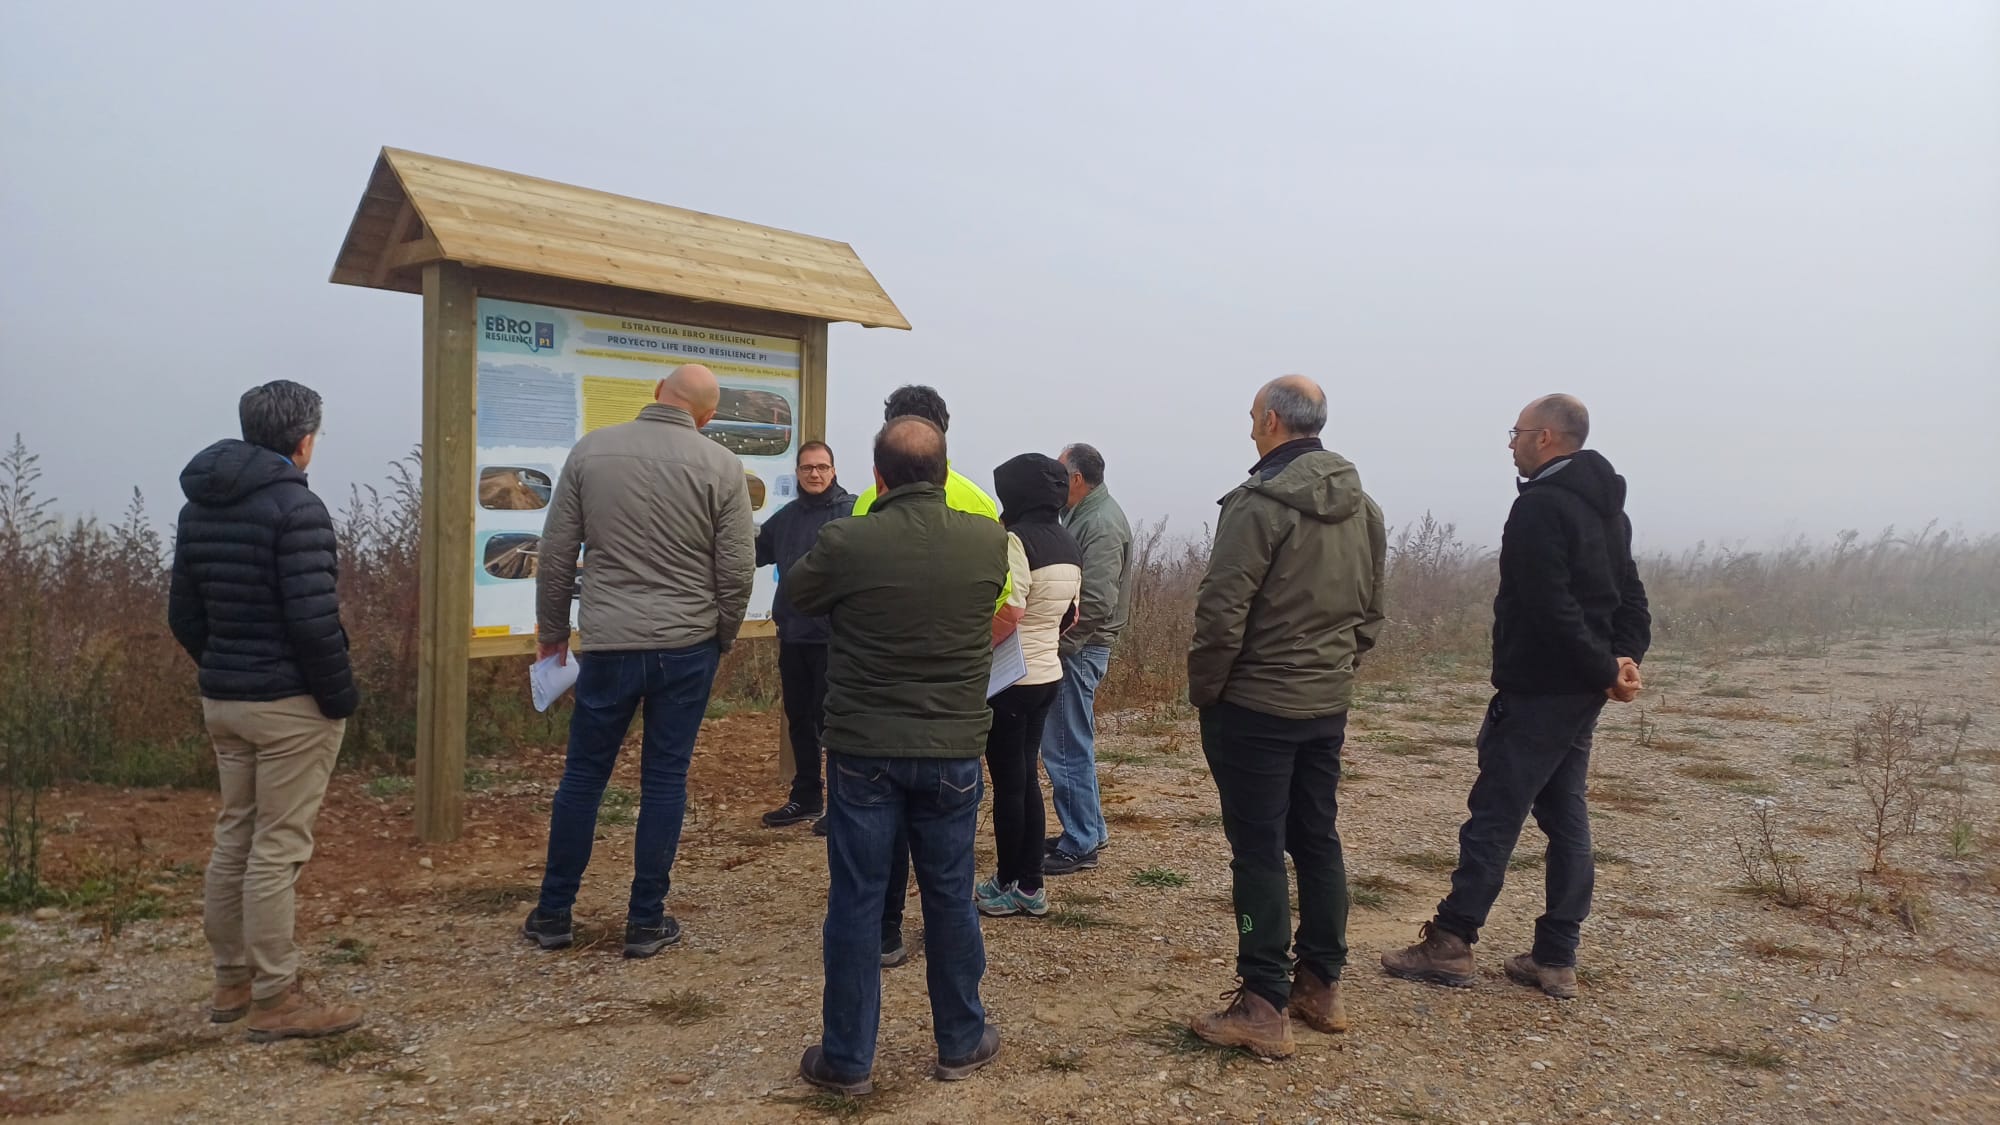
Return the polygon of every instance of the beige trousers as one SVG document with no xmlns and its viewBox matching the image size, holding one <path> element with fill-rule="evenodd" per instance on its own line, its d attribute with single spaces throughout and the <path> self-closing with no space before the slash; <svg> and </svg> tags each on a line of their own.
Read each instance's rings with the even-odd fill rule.
<svg viewBox="0 0 2000 1125">
<path fill-rule="evenodd" d="M 254 999 L 281 996 L 297 976 L 299 957 L 294 938 L 294 887 L 300 870 L 313 852 L 313 829 L 345 729 L 345 720 L 325 719 L 311 695 L 266 702 L 203 700 L 204 719 L 217 755 L 221 802 L 205 884 L 205 932 L 212 950 L 218 984 L 251 983 Z"/>
</svg>

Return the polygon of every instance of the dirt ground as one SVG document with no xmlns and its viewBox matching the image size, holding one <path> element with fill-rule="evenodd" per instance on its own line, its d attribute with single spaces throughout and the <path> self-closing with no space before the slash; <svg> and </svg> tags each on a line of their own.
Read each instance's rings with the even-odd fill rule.
<svg viewBox="0 0 2000 1125">
<path fill-rule="evenodd" d="M 1539 902 L 1539 836 L 1532 825 L 1479 954 L 1481 983 L 1461 992 L 1383 977 L 1376 953 L 1411 940 L 1446 885 L 1486 691 L 1479 683 L 1418 677 L 1366 687 L 1353 712 L 1341 822 L 1357 896 L 1345 988 L 1354 1030 L 1336 1037 L 1299 1029 L 1299 1056 L 1278 1064 L 1197 1048 L 1174 1030 L 1232 983 L 1226 847 L 1191 722 L 1169 715 L 1112 715 L 1100 740 L 1113 839 L 1096 871 L 1052 881 L 1051 918 L 986 920 L 986 1001 L 1006 1040 L 1000 1062 L 965 1084 L 933 1083 L 922 955 L 887 975 L 876 1095 L 858 1102 L 815 1096 L 794 1077 L 800 1051 L 817 1037 L 824 850 L 804 828 L 768 832 L 756 816 L 777 801 L 774 716 L 732 715 L 704 726 L 671 906 L 686 927 L 685 944 L 648 961 L 622 961 L 616 945 L 629 869 L 634 762 L 625 761 L 577 911 L 585 941 L 544 955 L 515 936 L 539 874 L 548 800 L 560 771 L 559 747 L 479 763 L 462 842 L 436 847 L 413 843 L 408 793 L 351 772 L 337 776 L 300 889 L 299 935 L 317 986 L 367 1005 L 366 1030 L 339 1040 L 259 1046 L 202 1020 L 208 973 L 197 899 L 214 796 L 198 792 L 67 790 L 56 796 L 51 865 L 58 878 L 120 880 L 140 918 L 107 938 L 102 906 L 0 921 L 0 1112 L 93 1121 L 1118 1121 L 1123 1122 L 2000 1121 L 2000 646 L 1923 635 L 1844 645 L 1827 655 L 1748 657 L 1717 666 L 1661 654 L 1641 705 L 1607 709 L 1592 766 L 1599 890 L 1584 936 L 1582 998 L 1561 1004 L 1507 982 L 1498 961 L 1525 947 Z M 1892 847 L 1886 877 L 1858 880 L 1864 791 L 1847 756 L 1853 722 L 1877 701 L 1928 701 L 1934 732 L 1969 714 L 1957 765 L 1929 781 L 1920 831 Z M 1787 908 L 1743 891 L 1735 839 L 1749 840 L 1758 801 L 1768 801 L 1781 852 L 1801 853 L 1814 906 Z M 990 828 L 981 823 L 982 874 L 990 870 Z M 1948 820 L 1973 824 L 1952 847 Z"/>
</svg>

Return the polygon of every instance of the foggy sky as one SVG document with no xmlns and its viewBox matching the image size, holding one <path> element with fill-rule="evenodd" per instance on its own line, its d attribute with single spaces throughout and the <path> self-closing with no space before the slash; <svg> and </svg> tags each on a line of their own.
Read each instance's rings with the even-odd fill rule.
<svg viewBox="0 0 2000 1125">
<path fill-rule="evenodd" d="M 136 484 L 162 521 L 179 505 L 176 474 L 195 449 L 235 432 L 234 401 L 246 386 L 280 376 L 310 383 L 328 398 L 313 485 L 336 503 L 419 437 L 421 299 L 325 281 L 378 148 L 393 145 L 849 241 L 916 327 L 911 333 L 835 325 L 830 342 L 830 435 L 849 486 L 866 484 L 866 443 L 895 384 L 929 381 L 950 401 L 954 466 L 982 482 L 1013 453 L 1087 439 L 1105 451 L 1113 490 L 1132 515 L 1195 531 L 1254 460 L 1246 412 L 1257 385 L 1287 371 L 1320 379 L 1332 401 L 1327 443 L 1353 459 L 1393 525 L 1432 512 L 1491 545 L 1514 490 L 1504 432 L 1529 397 L 1567 390 L 1592 407 L 1596 446 L 1628 477 L 1640 544 L 1657 550 L 1940 521 L 1982 534 L 2000 525 L 2000 5 L 1913 3 L 1022 5 L 976 15 L 952 5 L 350 4 L 296 13 L 270 6 L 8 3 L 0 14 L 0 441 L 23 434 L 66 514 L 117 515 Z"/>
</svg>

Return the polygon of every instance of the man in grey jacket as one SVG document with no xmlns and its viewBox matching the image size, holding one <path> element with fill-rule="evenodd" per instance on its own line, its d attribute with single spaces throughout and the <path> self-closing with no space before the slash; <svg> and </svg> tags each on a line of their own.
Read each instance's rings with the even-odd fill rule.
<svg viewBox="0 0 2000 1125">
<path fill-rule="evenodd" d="M 1079 621 L 1061 640 L 1060 653 L 1064 674 L 1061 689 L 1046 721 L 1041 751 L 1063 832 L 1047 843 L 1044 875 L 1062 875 L 1096 867 L 1107 836 L 1094 760 L 1094 696 L 1108 666 L 1111 647 L 1127 620 L 1132 600 L 1133 536 L 1125 514 L 1104 485 L 1105 461 L 1095 447 L 1080 442 L 1067 447 L 1059 457 L 1069 472 L 1067 527 L 1084 555 Z"/>
<path fill-rule="evenodd" d="M 680 940 L 679 924 L 663 908 L 685 812 L 687 770 L 720 655 L 732 647 L 747 610 L 756 559 L 745 470 L 737 457 L 699 432 L 715 415 L 721 390 L 708 368 L 686 364 L 668 376 L 634 421 L 592 431 L 574 446 L 557 482 L 541 540 L 537 576 L 538 656 L 569 659 L 569 609 L 580 547 L 588 552 L 580 613 L 581 653 L 565 772 L 552 803 L 550 836 L 540 901 L 523 926 L 522 935 L 547 950 L 572 943 L 571 908 L 590 856 L 600 801 L 635 711 L 644 706 L 641 795 L 624 950 L 626 957 L 647 957 Z"/>
</svg>

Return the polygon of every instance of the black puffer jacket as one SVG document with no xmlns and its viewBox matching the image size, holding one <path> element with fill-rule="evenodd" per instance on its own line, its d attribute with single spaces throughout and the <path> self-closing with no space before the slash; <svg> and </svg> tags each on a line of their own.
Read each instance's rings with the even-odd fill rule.
<svg viewBox="0 0 2000 1125">
<path fill-rule="evenodd" d="M 281 454 L 232 438 L 203 449 L 182 472 L 180 482 L 188 501 L 179 515 L 168 617 L 176 638 L 198 663 L 201 695 L 217 700 L 266 701 L 311 694 L 327 718 L 348 718 L 359 704 L 336 594 L 336 540 L 330 516 L 300 470 Z"/>
<path fill-rule="evenodd" d="M 1522 483 L 1503 532 L 1493 635 L 1492 682 L 1497 689 L 1532 694 L 1597 693 L 1613 686 L 1620 656 L 1642 661 L 1651 642 L 1648 602 L 1631 553 L 1631 525 L 1623 510 L 1627 483 L 1598 452 L 1584 450 L 1542 468 L 1534 479 Z"/>
<path fill-rule="evenodd" d="M 758 531 L 755 542 L 756 566 L 775 565 L 775 577 L 782 583 L 783 575 L 813 547 L 821 530 L 828 522 L 851 516 L 856 498 L 835 480 L 819 496 L 800 495 L 767 518 Z M 831 638 L 827 618 L 799 614 L 791 605 L 781 586 L 773 596 L 772 615 L 782 644 L 827 644 Z"/>
</svg>

